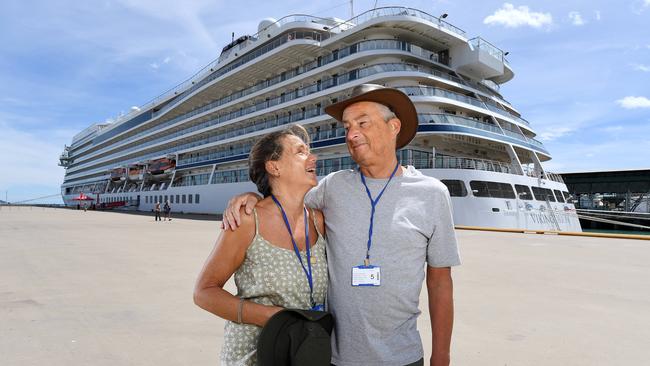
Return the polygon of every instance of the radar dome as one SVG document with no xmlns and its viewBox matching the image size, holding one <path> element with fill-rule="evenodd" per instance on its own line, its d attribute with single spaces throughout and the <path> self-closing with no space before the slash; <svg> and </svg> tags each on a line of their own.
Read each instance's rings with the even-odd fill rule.
<svg viewBox="0 0 650 366">
<path fill-rule="evenodd" d="M 259 23 L 258 28 L 258 33 L 264 31 L 264 30 L 269 31 L 273 30 L 274 29 L 280 28 L 280 24 L 277 24 L 277 20 L 273 18 L 265 18 Z"/>
</svg>

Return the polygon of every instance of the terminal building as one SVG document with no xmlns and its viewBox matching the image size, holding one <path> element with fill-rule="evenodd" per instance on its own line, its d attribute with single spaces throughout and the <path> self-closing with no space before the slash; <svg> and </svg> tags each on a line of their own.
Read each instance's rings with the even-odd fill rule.
<svg viewBox="0 0 650 366">
<path fill-rule="evenodd" d="M 650 232 L 650 168 L 640 170 L 623 170 L 565 173 L 561 175 L 568 188 L 577 211 L 582 229 L 605 230 L 617 230 Z"/>
<path fill-rule="evenodd" d="M 574 199 L 576 208 L 581 209 L 601 209 L 632 212 L 650 213 L 650 169 L 642 170 L 627 170 L 562 173 L 562 177 Z"/>
</svg>

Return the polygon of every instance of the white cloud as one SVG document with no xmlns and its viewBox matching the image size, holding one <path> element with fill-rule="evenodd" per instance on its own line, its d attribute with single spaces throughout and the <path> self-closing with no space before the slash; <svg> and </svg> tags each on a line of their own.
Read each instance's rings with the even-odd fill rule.
<svg viewBox="0 0 650 366">
<path fill-rule="evenodd" d="M 531 12 L 528 6 L 518 6 L 516 9 L 514 5 L 508 3 L 504 3 L 501 9 L 496 10 L 494 14 L 487 16 L 483 21 L 484 24 L 490 24 L 503 25 L 510 28 L 515 28 L 523 26 L 529 26 L 535 28 L 539 28 L 546 25 L 551 25 L 553 21 L 551 13 Z"/>
<path fill-rule="evenodd" d="M 620 106 L 626 109 L 649 108 L 650 108 L 650 99 L 642 96 L 627 96 L 623 98 L 616 101 Z"/>
<path fill-rule="evenodd" d="M 650 8 L 650 0 L 635 0 L 632 4 L 631 3 L 632 11 L 638 15 L 639 15 L 645 11 Z"/>
<path fill-rule="evenodd" d="M 598 21 L 602 20 L 601 19 L 601 12 L 598 10 L 596 10 L 595 13 L 595 19 Z"/>
<path fill-rule="evenodd" d="M 150 67 L 154 69 L 154 70 L 159 68 L 159 65 L 158 64 L 154 62 L 155 63 L 151 63 L 150 66 Z"/>
<path fill-rule="evenodd" d="M 637 64 L 633 64 L 634 69 L 638 71 L 646 72 L 650 72 L 650 67 L 649 65 Z"/>
<path fill-rule="evenodd" d="M 167 64 L 168 63 L 171 61 L 171 57 L 168 56 L 163 59 L 163 63 Z"/>
<path fill-rule="evenodd" d="M 576 129 L 572 127 L 557 127 L 541 133 L 540 132 L 539 136 L 542 141 L 550 141 L 555 140 L 568 135 L 575 131 Z"/>
<path fill-rule="evenodd" d="M 581 26 L 585 24 L 586 23 L 579 12 L 575 11 L 572 11 L 568 13 L 568 16 L 571 21 L 573 25 L 577 26 Z"/>
</svg>

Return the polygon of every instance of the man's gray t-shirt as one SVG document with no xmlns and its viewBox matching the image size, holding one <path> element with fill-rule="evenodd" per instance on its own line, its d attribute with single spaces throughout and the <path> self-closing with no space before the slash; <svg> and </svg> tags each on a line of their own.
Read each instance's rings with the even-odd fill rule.
<svg viewBox="0 0 650 366">
<path fill-rule="evenodd" d="M 335 327 L 332 339 L 332 363 L 340 366 L 355 365 L 405 365 L 417 361 L 423 357 L 422 343 L 416 327 L 419 297 L 425 275 L 424 264 L 434 267 L 447 267 L 461 264 L 453 224 L 449 194 L 446 186 L 436 179 L 425 175 L 410 166 L 402 170 L 403 174 L 392 179 L 376 207 L 370 256 L 370 264 L 381 267 L 381 285 L 377 287 L 352 287 L 351 282 L 352 268 L 363 264 L 366 253 L 371 205 L 357 170 L 338 171 L 327 176 L 306 197 L 306 205 L 323 210 L 328 240 L 327 252 L 329 271 L 328 309 L 335 316 Z M 365 179 L 374 200 L 386 183 L 387 179 Z"/>
</svg>

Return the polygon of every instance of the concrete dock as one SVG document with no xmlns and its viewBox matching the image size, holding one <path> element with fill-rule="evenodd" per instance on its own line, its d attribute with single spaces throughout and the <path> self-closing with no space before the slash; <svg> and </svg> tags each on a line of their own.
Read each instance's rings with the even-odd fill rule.
<svg viewBox="0 0 650 366">
<path fill-rule="evenodd" d="M 151 216 L 58 209 L 2 207 L 0 211 L 0 365 L 22 365 L 218 365 L 224 322 L 192 304 L 192 291 L 196 276 L 219 234 L 219 221 L 176 219 L 170 222 L 155 222 Z M 650 365 L 650 241 L 468 231 L 457 231 L 464 265 L 453 269 L 456 308 L 452 355 L 452 365 Z M 419 325 L 428 359 L 431 349 L 425 288 L 422 288 Z"/>
</svg>

